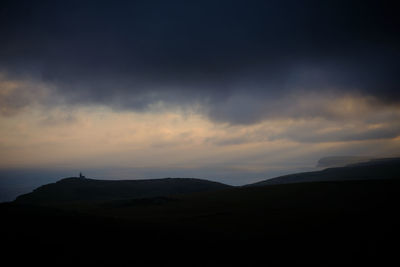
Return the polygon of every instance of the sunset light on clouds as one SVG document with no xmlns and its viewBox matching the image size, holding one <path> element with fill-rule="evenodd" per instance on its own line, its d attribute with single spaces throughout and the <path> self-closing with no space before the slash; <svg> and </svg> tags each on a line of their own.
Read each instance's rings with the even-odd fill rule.
<svg viewBox="0 0 400 267">
<path fill-rule="evenodd" d="M 108 175 L 118 177 L 120 173 L 118 169 L 131 169 L 130 173 L 125 173 L 126 178 L 141 178 L 157 175 L 146 171 L 152 169 L 172 176 L 185 173 L 201 177 L 212 175 L 214 179 L 218 179 L 235 184 L 243 183 L 246 175 L 258 179 L 289 171 L 307 169 L 315 166 L 317 160 L 325 155 L 349 154 L 386 157 L 396 155 L 400 145 L 400 109 L 398 105 L 385 105 L 372 96 L 328 93 L 324 94 L 307 92 L 289 95 L 274 100 L 264 99 L 264 104 L 258 99 L 248 98 L 257 103 L 257 108 L 265 117 L 256 122 L 244 124 L 218 120 L 209 115 L 210 108 L 200 104 L 189 107 L 170 106 L 161 102 L 142 111 L 114 108 L 99 104 L 88 105 L 68 103 L 49 86 L 31 82 L 7 80 L 3 74 L 1 85 L 2 114 L 1 118 L 1 168 L 28 168 L 49 166 L 62 169 L 110 168 Z M 235 100 L 233 96 L 220 103 L 220 109 L 229 108 Z M 235 178 L 228 179 L 234 173 Z"/>
</svg>

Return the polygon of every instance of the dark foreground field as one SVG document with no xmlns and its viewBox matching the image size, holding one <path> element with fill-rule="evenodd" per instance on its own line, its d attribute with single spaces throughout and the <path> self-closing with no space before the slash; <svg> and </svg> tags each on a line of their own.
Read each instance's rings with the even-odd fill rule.
<svg viewBox="0 0 400 267">
<path fill-rule="evenodd" d="M 399 228 L 400 181 L 395 179 L 320 182 L 223 189 L 217 191 L 162 197 L 78 204 L 43 206 L 13 203 L 0 204 L 1 220 L 2 254 L 3 260 L 9 259 L 16 264 L 25 263 L 57 266 L 63 264 L 82 265 L 170 263 L 187 266 L 201 266 L 218 263 L 236 264 L 247 266 L 252 263 L 261 261 L 266 264 L 300 263 L 338 266 L 350 263 L 357 266 L 369 263 L 384 265 L 393 260 L 397 260 L 400 233 Z"/>
</svg>

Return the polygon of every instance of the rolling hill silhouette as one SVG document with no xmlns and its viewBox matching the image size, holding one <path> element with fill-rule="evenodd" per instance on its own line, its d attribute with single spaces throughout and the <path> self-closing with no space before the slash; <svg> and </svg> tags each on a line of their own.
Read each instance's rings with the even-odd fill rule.
<svg viewBox="0 0 400 267">
<path fill-rule="evenodd" d="M 15 262 L 26 259 L 31 260 L 44 253 L 50 265 L 60 261 L 70 264 L 106 264 L 111 265 L 155 262 L 159 264 L 174 263 L 178 265 L 196 265 L 224 263 L 247 265 L 259 262 L 266 264 L 296 264 L 300 263 L 336 266 L 347 262 L 354 265 L 375 264 L 386 265 L 397 258 L 397 243 L 400 237 L 400 220 L 397 215 L 400 202 L 400 184 L 398 159 L 386 159 L 313 173 L 322 180 L 271 185 L 232 187 L 201 180 L 183 179 L 164 179 L 139 181 L 143 184 L 126 181 L 105 181 L 70 178 L 42 187 L 30 194 L 22 196 L 14 202 L 1 204 L 0 234 L 9 248 L 15 248 L 30 256 L 13 258 Z M 203 186 L 203 190 L 195 190 L 196 185 Z M 106 192 L 114 188 L 114 193 Z M 336 180 L 326 179 L 335 176 Z M 39 262 L 44 263 L 42 255 Z"/>
<path fill-rule="evenodd" d="M 25 194 L 18 197 L 15 201 L 19 203 L 40 204 L 74 203 L 91 202 L 101 202 L 115 200 L 130 199 L 147 198 L 191 193 L 209 191 L 227 188 L 231 186 L 220 183 L 206 180 L 190 178 L 170 178 L 142 180 L 99 180 L 73 177 L 63 179 L 55 183 L 47 184 L 36 189 L 31 193 Z"/>
<path fill-rule="evenodd" d="M 342 167 L 330 168 L 319 171 L 308 172 L 286 175 L 270 179 L 247 185 L 248 186 L 260 186 L 282 184 L 312 182 L 323 181 L 341 181 L 358 180 L 381 179 L 396 179 L 400 178 L 400 158 L 385 158 L 381 159 L 376 159 L 360 163 L 353 164 Z"/>
</svg>

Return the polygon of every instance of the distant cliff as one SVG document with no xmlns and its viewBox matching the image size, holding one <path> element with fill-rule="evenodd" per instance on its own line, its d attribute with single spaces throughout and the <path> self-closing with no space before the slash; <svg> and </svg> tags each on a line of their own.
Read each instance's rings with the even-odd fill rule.
<svg viewBox="0 0 400 267">
<path fill-rule="evenodd" d="M 317 167 L 327 168 L 332 167 L 341 167 L 347 165 L 352 164 L 369 161 L 371 159 L 370 157 L 352 156 L 333 156 L 329 157 L 325 157 L 320 159 L 317 164 Z"/>
<path fill-rule="evenodd" d="M 260 186 L 282 184 L 328 181 L 350 181 L 355 180 L 388 179 L 400 179 L 400 158 L 384 158 L 382 159 L 376 159 L 365 162 L 351 164 L 344 167 L 327 168 L 327 169 L 320 171 L 297 173 L 278 177 L 269 179 L 248 185 L 249 186 Z"/>
</svg>

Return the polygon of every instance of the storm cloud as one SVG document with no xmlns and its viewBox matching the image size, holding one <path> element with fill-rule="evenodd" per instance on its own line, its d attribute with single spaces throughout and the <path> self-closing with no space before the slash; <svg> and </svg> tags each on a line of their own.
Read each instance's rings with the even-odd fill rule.
<svg viewBox="0 0 400 267">
<path fill-rule="evenodd" d="M 353 94 L 370 96 L 381 102 L 397 105 L 400 99 L 398 62 L 400 58 L 398 29 L 400 25 L 395 9 L 388 1 L 172 1 L 41 1 L 37 3 L 30 1 L 5 1 L 0 8 L 0 71 L 10 80 L 24 80 L 51 88 L 52 99 L 45 104 L 64 102 L 68 105 L 105 105 L 118 110 L 148 111 L 155 107 L 176 107 L 188 110 L 196 107 L 214 121 L 235 124 L 254 124 L 274 115 L 291 106 L 277 106 L 270 103 L 285 101 L 293 95 L 314 92 L 321 93 Z M 28 104 L 29 97 L 22 95 L 20 100 L 9 94 L 3 104 L 7 102 L 13 112 Z M 315 110 L 306 116 L 317 116 L 320 110 Z"/>
</svg>

